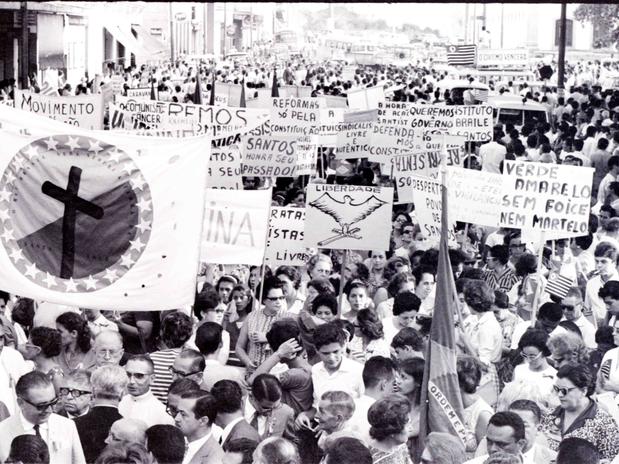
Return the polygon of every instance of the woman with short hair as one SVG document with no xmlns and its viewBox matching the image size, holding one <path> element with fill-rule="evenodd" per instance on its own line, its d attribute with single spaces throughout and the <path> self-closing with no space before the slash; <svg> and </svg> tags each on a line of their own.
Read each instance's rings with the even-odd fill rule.
<svg viewBox="0 0 619 464">
<path fill-rule="evenodd" d="M 395 394 L 377 401 L 368 409 L 368 421 L 370 425 L 370 433 L 369 449 L 372 455 L 374 464 L 412 464 L 406 443 L 408 439 L 409 414 L 411 409 L 410 402 L 403 395 Z"/>
</svg>

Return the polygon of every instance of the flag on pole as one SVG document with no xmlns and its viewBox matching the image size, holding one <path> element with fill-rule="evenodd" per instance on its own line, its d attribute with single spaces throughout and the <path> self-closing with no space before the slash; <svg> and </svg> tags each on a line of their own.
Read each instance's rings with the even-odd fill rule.
<svg viewBox="0 0 619 464">
<path fill-rule="evenodd" d="M 557 296 L 561 298 L 565 298 L 569 290 L 574 284 L 573 280 L 558 273 L 559 272 L 551 271 L 548 276 L 545 291 L 551 295 Z"/>
<path fill-rule="evenodd" d="M 3 145 L 0 154 L 0 280 L 4 290 L 23 296 L 54 303 L 98 309 L 139 310 L 162 310 L 183 307 L 193 302 L 203 217 L 208 164 L 211 142 L 209 137 L 162 138 L 147 137 L 108 131 L 91 131 L 0 104 L 0 135 Z"/>
<path fill-rule="evenodd" d="M 214 106 L 215 106 L 215 91 L 216 75 L 214 70 L 213 69 L 213 74 L 211 90 L 209 102 L 209 105 Z"/>
<path fill-rule="evenodd" d="M 456 309 L 456 293 L 448 247 L 448 230 L 450 222 L 448 220 L 447 189 L 443 182 L 442 189 L 441 235 L 439 246 L 436 298 L 430 333 L 430 342 L 427 353 L 422 386 L 420 430 L 420 439 L 422 443 L 429 432 L 445 432 L 460 438 L 465 446 L 469 433 L 463 421 L 463 405 L 459 387 L 456 363 L 456 341 L 454 323 L 454 313 Z"/>
<path fill-rule="evenodd" d="M 246 106 L 245 84 L 245 80 L 243 79 L 241 83 L 241 90 L 240 101 L 239 105 L 241 108 L 245 108 Z"/>
<path fill-rule="evenodd" d="M 455 66 L 459 65 L 464 66 L 475 66 L 476 62 L 476 54 L 477 46 L 474 44 L 469 44 L 465 45 L 451 45 L 447 46 L 447 64 Z"/>
<path fill-rule="evenodd" d="M 192 100 L 194 104 L 203 104 L 202 92 L 201 90 L 200 77 L 199 68 L 196 73 L 196 83 L 194 92 Z"/>
<path fill-rule="evenodd" d="M 277 77 L 276 68 L 274 65 L 273 72 L 273 77 L 272 86 L 271 97 L 279 97 L 279 89 L 277 81 Z"/>
</svg>

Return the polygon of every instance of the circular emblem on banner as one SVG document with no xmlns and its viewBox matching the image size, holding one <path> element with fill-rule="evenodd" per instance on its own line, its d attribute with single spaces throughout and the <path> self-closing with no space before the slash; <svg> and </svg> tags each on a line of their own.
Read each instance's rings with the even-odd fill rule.
<svg viewBox="0 0 619 464">
<path fill-rule="evenodd" d="M 107 287 L 123 276 L 137 261 L 145 249 L 150 237 L 153 215 L 151 193 L 143 175 L 131 157 L 119 148 L 91 137 L 66 135 L 55 135 L 34 141 L 15 154 L 0 179 L 0 241 L 14 267 L 31 281 L 47 289 L 65 292 L 90 292 Z"/>
</svg>

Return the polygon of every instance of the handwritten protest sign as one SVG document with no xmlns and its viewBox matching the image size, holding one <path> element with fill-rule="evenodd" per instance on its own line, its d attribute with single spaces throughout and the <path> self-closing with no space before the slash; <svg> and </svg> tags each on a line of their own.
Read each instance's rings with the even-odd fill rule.
<svg viewBox="0 0 619 464">
<path fill-rule="evenodd" d="M 347 92 L 348 108 L 355 110 L 367 110 L 379 108 L 379 103 L 385 103 L 384 87 L 380 86 L 357 89 L 349 89 Z"/>
<path fill-rule="evenodd" d="M 133 88 L 127 89 L 127 97 L 133 98 L 136 99 L 145 99 L 149 100 L 151 96 L 151 88 L 147 87 L 143 88 Z M 155 87 L 155 96 L 157 96 L 157 90 Z"/>
<path fill-rule="evenodd" d="M 408 117 L 408 104 L 399 102 L 378 102 L 377 122 L 372 125 L 372 132 L 369 159 L 371 161 L 388 163 L 391 156 L 402 154 L 413 149 L 415 131 L 412 127 L 412 118 Z"/>
<path fill-rule="evenodd" d="M 206 189 L 206 206 L 200 257 L 200 261 L 222 264 L 240 264 L 261 265 L 264 255 L 271 199 L 271 190 L 254 190 L 250 191 L 238 190 Z"/>
<path fill-rule="evenodd" d="M 282 136 L 278 134 L 273 134 L 271 130 L 271 124 L 267 122 L 252 131 L 244 138 L 243 176 L 270 177 L 291 177 L 295 175 L 297 160 L 297 137 Z"/>
<path fill-rule="evenodd" d="M 321 146 L 328 147 L 333 147 L 336 145 L 338 133 L 342 130 L 341 124 L 344 120 L 345 108 L 320 108 L 320 124 L 318 134 L 318 141 Z"/>
<path fill-rule="evenodd" d="M 117 105 L 123 113 L 123 126 L 110 125 L 111 129 L 121 128 L 126 129 L 158 129 L 164 131 L 173 131 L 177 130 L 192 131 L 192 135 L 202 135 L 207 134 L 217 138 L 232 136 L 239 133 L 245 133 L 257 127 L 266 121 L 269 116 L 268 110 L 203 105 L 185 104 L 170 102 L 138 100 L 126 97 L 117 97 Z"/>
<path fill-rule="evenodd" d="M 123 93 L 123 89 L 125 82 L 125 80 L 123 76 L 117 75 L 113 75 L 110 81 L 112 91 L 115 95 L 119 95 Z"/>
<path fill-rule="evenodd" d="M 335 159 L 341 159 L 367 157 L 371 140 L 373 123 L 377 120 L 378 114 L 377 110 L 365 110 L 367 111 L 351 112 L 344 114 L 344 121 L 341 125 L 337 135 L 336 144 Z"/>
<path fill-rule="evenodd" d="M 589 231 L 589 221 L 591 189 L 593 174 L 593 168 L 530 162 L 523 162 L 506 160 L 504 166 L 505 183 L 499 222 L 500 226 L 507 227 L 565 233 L 564 237 L 586 235 Z"/>
<path fill-rule="evenodd" d="M 494 227 L 498 227 L 502 200 L 504 176 L 497 174 L 452 166 L 447 168 L 447 181 L 449 200 L 449 217 L 453 220 Z"/>
<path fill-rule="evenodd" d="M 308 175 L 312 176 L 316 172 L 317 164 L 317 160 L 318 140 L 317 136 L 304 136 L 297 139 L 295 149 L 297 157 L 297 161 L 295 173 L 295 176 Z"/>
<path fill-rule="evenodd" d="M 385 250 L 389 248 L 389 244 L 391 213 L 393 198 L 393 187 L 377 187 L 319 184 L 309 184 L 307 188 L 306 222 L 312 226 L 305 229 L 305 242 L 307 247 L 314 247 L 336 249 L 371 250 Z"/>
<path fill-rule="evenodd" d="M 273 268 L 282 265 L 302 266 L 306 264 L 310 256 L 310 254 L 304 242 L 305 208 L 283 207 L 272 207 L 270 215 L 268 237 L 264 260 L 269 265 Z"/>
<path fill-rule="evenodd" d="M 70 124 L 82 128 L 94 130 L 102 130 L 104 114 L 103 99 L 102 94 L 83 95 L 70 97 L 50 96 L 26 92 L 15 88 L 15 108 L 27 111 Z"/>
<path fill-rule="evenodd" d="M 277 97 L 272 98 L 271 117 L 271 127 L 272 133 L 291 136 L 318 134 L 320 122 L 320 110 L 325 104 L 318 99 L 312 98 L 290 98 Z"/>
<path fill-rule="evenodd" d="M 441 217 L 442 209 L 441 184 L 440 180 L 433 179 L 415 176 L 411 176 L 411 185 L 415 199 L 415 213 L 420 225 L 422 234 L 432 243 L 438 243 L 441 236 Z M 452 218 L 450 218 L 449 241 L 450 245 L 456 245 L 456 240 L 455 229 Z"/>
<path fill-rule="evenodd" d="M 208 171 L 207 188 L 231 189 L 242 190 L 243 186 L 241 174 L 241 154 L 238 145 L 232 145 L 227 147 L 213 148 L 211 152 Z"/>
</svg>

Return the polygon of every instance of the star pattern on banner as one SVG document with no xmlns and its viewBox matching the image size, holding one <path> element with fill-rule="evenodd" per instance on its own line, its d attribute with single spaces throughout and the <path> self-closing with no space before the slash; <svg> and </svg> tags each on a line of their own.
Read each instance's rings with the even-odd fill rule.
<svg viewBox="0 0 619 464">
<path fill-rule="evenodd" d="M 149 240 L 153 223 L 153 204 L 149 186 L 141 171 L 129 155 L 117 147 L 103 141 L 86 136 L 55 135 L 34 141 L 16 153 L 0 178 L 0 241 L 4 247 L 13 265 L 30 280 L 46 289 L 70 293 L 86 292 L 99 290 L 117 281 L 137 263 Z M 28 257 L 18 242 L 22 237 L 15 237 L 15 231 L 11 222 L 16 191 L 15 183 L 28 174 L 26 170 L 30 169 L 38 162 L 51 164 L 56 156 L 87 156 L 106 166 L 116 173 L 117 179 L 131 191 L 135 197 L 138 223 L 134 225 L 127 249 L 116 262 L 94 275 L 89 275 L 85 278 L 73 278 L 65 279 L 40 269 Z"/>
</svg>

